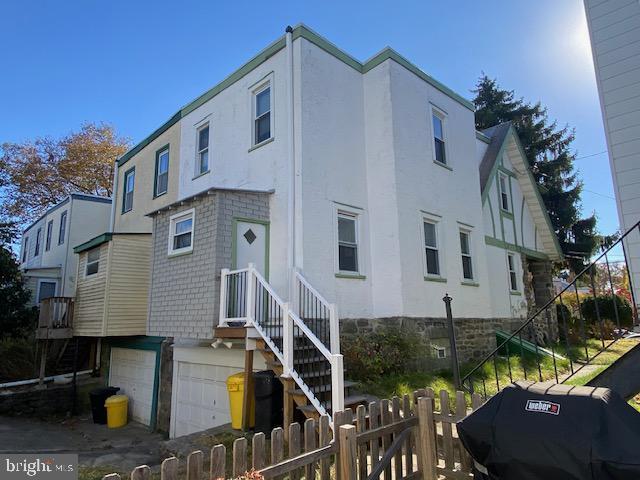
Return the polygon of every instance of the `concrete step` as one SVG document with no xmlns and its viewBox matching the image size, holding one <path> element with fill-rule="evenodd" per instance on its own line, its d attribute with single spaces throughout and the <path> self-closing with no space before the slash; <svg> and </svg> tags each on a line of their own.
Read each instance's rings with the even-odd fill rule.
<svg viewBox="0 0 640 480">
<path fill-rule="evenodd" d="M 640 392 L 640 343 L 628 351 L 590 381 L 586 384 L 589 386 L 598 387 L 606 387 L 616 392 L 627 400 L 633 397 Z"/>
</svg>

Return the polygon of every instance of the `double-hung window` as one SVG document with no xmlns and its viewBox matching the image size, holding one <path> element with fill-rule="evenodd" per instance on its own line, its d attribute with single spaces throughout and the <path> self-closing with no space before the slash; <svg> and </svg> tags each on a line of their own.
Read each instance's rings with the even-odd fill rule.
<svg viewBox="0 0 640 480">
<path fill-rule="evenodd" d="M 518 291 L 517 270 L 516 266 L 515 255 L 511 253 L 507 253 L 507 261 L 509 281 L 509 286 L 511 291 Z"/>
<path fill-rule="evenodd" d="M 68 211 L 64 211 L 61 215 L 60 220 L 59 233 L 58 244 L 60 245 L 64 243 L 66 234 L 67 212 Z"/>
<path fill-rule="evenodd" d="M 133 206 L 133 202 L 135 179 L 135 168 L 132 168 L 125 173 L 124 180 L 123 204 L 122 209 L 122 213 L 125 213 L 131 210 Z"/>
<path fill-rule="evenodd" d="M 471 247 L 470 234 L 468 231 L 460 230 L 459 234 L 460 240 L 461 255 L 463 274 L 463 278 L 466 280 L 474 280 L 473 265 L 471 251 Z"/>
<path fill-rule="evenodd" d="M 509 183 L 507 176 L 501 173 L 499 175 L 499 181 L 500 203 L 501 209 L 509 212 L 510 210 Z"/>
<path fill-rule="evenodd" d="M 253 115 L 254 113 L 253 130 L 254 135 L 253 145 L 257 145 L 268 140 L 272 137 L 272 115 L 271 86 L 269 82 L 268 84 L 255 91 L 253 95 Z"/>
<path fill-rule="evenodd" d="M 447 165 L 446 150 L 445 129 L 444 125 L 445 121 L 445 115 L 434 109 L 432 111 L 432 124 L 434 148 L 434 158 L 436 162 Z"/>
<path fill-rule="evenodd" d="M 27 237 L 25 237 L 22 255 L 22 260 L 23 264 L 27 260 L 28 256 L 29 238 Z"/>
<path fill-rule="evenodd" d="M 167 146 L 156 153 L 155 181 L 154 188 L 154 196 L 156 197 L 166 193 L 168 189 L 169 161 L 169 147 Z"/>
<path fill-rule="evenodd" d="M 37 231 L 36 236 L 35 251 L 34 256 L 38 256 L 40 252 L 41 241 L 42 233 L 42 228 L 38 228 Z"/>
<path fill-rule="evenodd" d="M 424 246 L 425 256 L 426 272 L 427 276 L 441 276 L 439 253 L 437 226 L 436 222 L 424 220 L 423 224 L 424 232 Z"/>
<path fill-rule="evenodd" d="M 188 253 L 193 250 L 193 244 L 194 222 L 195 210 L 191 208 L 190 210 L 176 214 L 170 217 L 169 234 L 168 255 L 174 255 Z"/>
<path fill-rule="evenodd" d="M 53 228 L 53 220 L 50 220 L 47 224 L 46 237 L 45 250 L 49 252 L 51 245 L 52 234 Z"/>
<path fill-rule="evenodd" d="M 87 260 L 85 274 L 87 276 L 93 275 L 98 273 L 99 269 L 100 251 L 99 247 L 88 251 L 87 256 Z"/>
<path fill-rule="evenodd" d="M 354 274 L 359 272 L 358 245 L 358 219 L 356 215 L 344 212 L 338 212 L 338 271 Z"/>
<path fill-rule="evenodd" d="M 210 131 L 209 124 L 206 124 L 198 128 L 197 132 L 196 147 L 196 175 L 200 175 L 209 171 L 209 139 Z"/>
</svg>

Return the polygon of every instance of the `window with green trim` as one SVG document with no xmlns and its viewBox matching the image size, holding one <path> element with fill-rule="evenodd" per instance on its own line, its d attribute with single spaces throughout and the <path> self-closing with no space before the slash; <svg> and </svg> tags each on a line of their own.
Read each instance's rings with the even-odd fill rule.
<svg viewBox="0 0 640 480">
<path fill-rule="evenodd" d="M 463 278 L 466 280 L 474 280 L 473 265 L 471 252 L 471 248 L 470 231 L 460 230 L 459 234 L 460 242 L 461 254 L 463 273 Z"/>
<path fill-rule="evenodd" d="M 169 161 L 169 147 L 165 148 L 156 153 L 156 172 L 154 190 L 154 196 L 159 196 L 166 193 L 168 189 Z"/>
<path fill-rule="evenodd" d="M 499 173 L 499 182 L 500 202 L 500 206 L 502 210 L 509 212 L 511 211 L 510 200 L 509 185 L 509 181 L 506 175 Z"/>
<path fill-rule="evenodd" d="M 440 265 L 438 240 L 437 227 L 436 222 L 428 221 L 423 221 L 424 235 L 424 249 L 425 253 L 426 275 L 431 276 L 440 276 L 441 272 Z"/>
<path fill-rule="evenodd" d="M 196 148 L 197 152 L 197 156 L 196 160 L 197 162 L 196 175 L 200 175 L 209 171 L 209 137 L 210 133 L 209 124 L 205 124 L 197 130 L 197 144 Z"/>
<path fill-rule="evenodd" d="M 125 213 L 131 210 L 133 205 L 133 201 L 135 178 L 135 169 L 131 169 L 125 173 L 124 180 L 123 201 L 123 205 L 122 212 Z"/>
<path fill-rule="evenodd" d="M 507 253 L 507 261 L 509 280 L 510 291 L 518 291 L 517 270 L 516 264 L 515 255 L 511 253 Z"/>
</svg>

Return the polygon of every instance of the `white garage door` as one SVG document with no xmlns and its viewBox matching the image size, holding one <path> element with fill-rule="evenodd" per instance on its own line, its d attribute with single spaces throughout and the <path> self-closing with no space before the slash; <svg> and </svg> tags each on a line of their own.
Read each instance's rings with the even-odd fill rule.
<svg viewBox="0 0 640 480">
<path fill-rule="evenodd" d="M 129 417 L 133 420 L 150 426 L 153 397 L 153 391 L 155 375 L 156 352 L 152 351 L 126 348 L 112 348 L 109 381 L 110 386 L 120 387 L 119 394 L 126 394 L 129 398 Z"/>
<path fill-rule="evenodd" d="M 230 366 L 210 365 L 186 362 L 177 362 L 176 389 L 174 411 L 174 431 L 172 437 L 176 437 L 204 430 L 231 422 L 226 384 L 227 377 L 239 371 L 238 369 Z"/>
</svg>

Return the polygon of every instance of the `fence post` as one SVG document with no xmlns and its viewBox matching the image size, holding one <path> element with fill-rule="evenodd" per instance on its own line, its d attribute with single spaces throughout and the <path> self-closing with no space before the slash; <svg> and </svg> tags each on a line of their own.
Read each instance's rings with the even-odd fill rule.
<svg viewBox="0 0 640 480">
<path fill-rule="evenodd" d="M 460 372 L 457 351 L 457 347 L 455 335 L 455 331 L 451 308 L 451 303 L 452 299 L 447 293 L 443 299 L 445 305 L 449 335 L 450 347 L 454 380 L 454 382 L 456 389 L 461 389 L 462 387 L 460 379 Z"/>
<path fill-rule="evenodd" d="M 245 312 L 247 320 L 245 325 L 250 325 L 254 323 L 254 284 L 255 272 L 255 263 L 248 263 L 247 279 L 246 294 L 247 295 L 246 302 L 246 312 Z"/>
<path fill-rule="evenodd" d="M 329 317 L 330 337 L 330 350 L 332 354 L 339 354 L 340 352 L 339 322 L 338 312 L 336 304 L 329 304 L 329 311 L 330 319 Z"/>
<path fill-rule="evenodd" d="M 226 315 L 227 297 L 228 293 L 227 288 L 227 276 L 230 270 L 225 268 L 221 270 L 220 290 L 220 294 L 219 303 L 220 301 L 219 310 L 219 319 L 218 324 L 223 327 L 226 326 Z"/>
<path fill-rule="evenodd" d="M 343 355 L 339 354 L 335 354 L 331 356 L 331 389 L 332 403 L 331 408 L 332 412 L 340 412 L 344 410 L 344 378 L 343 359 Z"/>
<path fill-rule="evenodd" d="M 436 465 L 437 461 L 436 452 L 436 443 L 432 402 L 432 398 L 423 397 L 418 398 L 417 412 L 419 423 L 419 446 L 418 457 L 423 480 L 437 480 Z"/>
<path fill-rule="evenodd" d="M 357 456 L 356 451 L 356 427 L 353 425 L 342 425 L 339 429 L 340 466 L 341 480 L 357 480 L 357 471 L 356 460 Z"/>
<path fill-rule="evenodd" d="M 283 326 L 282 324 L 283 332 L 282 331 L 283 339 L 283 355 L 284 357 L 283 372 L 282 376 L 289 377 L 293 369 L 294 349 L 293 326 L 293 320 L 290 315 L 290 303 L 286 302 L 282 306 Z"/>
</svg>

